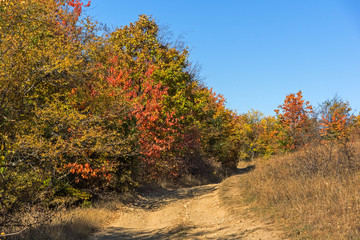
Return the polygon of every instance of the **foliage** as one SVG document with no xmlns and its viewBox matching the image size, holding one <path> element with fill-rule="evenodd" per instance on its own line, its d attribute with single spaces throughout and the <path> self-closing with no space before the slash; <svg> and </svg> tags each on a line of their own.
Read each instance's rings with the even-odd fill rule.
<svg viewBox="0 0 360 240">
<path fill-rule="evenodd" d="M 76 84 L 77 76 L 84 74 L 79 70 L 84 61 L 81 44 L 82 29 L 76 25 L 79 20 L 77 15 L 70 11 L 71 5 L 67 2 L 58 0 L 44 1 L 31 0 L 17 1 L 4 0 L 0 2 L 0 53 L 1 57 L 0 66 L 0 125 L 2 129 L 11 127 L 17 121 L 31 116 L 34 103 L 40 104 L 52 97 L 53 94 L 66 89 L 71 85 Z"/>
<path fill-rule="evenodd" d="M 254 110 L 252 110 L 247 113 L 238 116 L 236 123 L 236 137 L 240 142 L 238 143 L 240 155 L 240 159 L 248 161 L 258 156 L 259 146 L 259 139 L 261 128 L 260 124 L 263 116 L 263 114 Z"/>
<path fill-rule="evenodd" d="M 262 157 L 267 158 L 273 155 L 283 153 L 280 144 L 280 139 L 283 139 L 285 134 L 284 128 L 282 126 L 280 121 L 274 117 L 270 116 L 265 117 L 261 112 L 252 110 L 244 114 L 238 116 L 235 121 L 235 139 L 237 143 L 239 154 L 239 158 L 242 160 L 249 161 L 254 159 L 258 157 Z"/>
<path fill-rule="evenodd" d="M 306 143 L 311 136 L 311 126 L 312 122 L 309 114 L 313 112 L 312 107 L 308 101 L 303 100 L 302 92 L 300 91 L 296 94 L 291 94 L 287 95 L 283 104 L 278 106 L 279 109 L 275 110 L 277 116 L 286 134 L 280 140 L 283 147 L 287 150 L 293 150 L 298 148 Z"/>
<path fill-rule="evenodd" d="M 330 100 L 324 101 L 320 106 L 319 114 L 321 114 L 321 118 L 320 123 L 321 127 L 320 131 L 323 137 L 327 140 L 336 140 L 340 142 L 344 143 L 348 141 L 350 136 L 350 126 L 353 120 L 353 116 L 350 113 L 352 109 L 351 108 L 348 102 L 343 101 L 338 97 L 336 96 Z"/>
</svg>

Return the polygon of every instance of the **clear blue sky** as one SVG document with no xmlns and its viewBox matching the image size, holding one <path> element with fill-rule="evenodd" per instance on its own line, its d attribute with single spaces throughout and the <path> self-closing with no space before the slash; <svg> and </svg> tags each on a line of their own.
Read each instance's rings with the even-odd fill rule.
<svg viewBox="0 0 360 240">
<path fill-rule="evenodd" d="M 349 100 L 352 107 L 360 112 L 360 1 L 356 0 L 203 0 L 184 0 L 180 1 L 158 0 L 92 0 L 92 4 L 86 13 L 113 28 L 126 25 L 137 20 L 139 14 L 151 15 L 161 25 L 169 26 L 175 37 L 181 35 L 190 50 L 190 60 L 194 63 L 200 63 L 201 73 L 207 86 L 213 87 L 216 92 L 223 94 L 226 98 L 228 107 L 240 113 L 248 112 L 251 108 L 273 116 L 273 110 L 282 103 L 287 94 L 302 90 L 305 99 L 315 106 L 337 94 L 345 100 Z"/>
</svg>

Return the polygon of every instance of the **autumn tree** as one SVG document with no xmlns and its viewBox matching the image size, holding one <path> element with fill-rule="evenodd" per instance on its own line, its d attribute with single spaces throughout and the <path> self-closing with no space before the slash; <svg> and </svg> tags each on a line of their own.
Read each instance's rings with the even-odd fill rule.
<svg viewBox="0 0 360 240">
<path fill-rule="evenodd" d="M 239 159 L 239 148 L 236 130 L 237 114 L 226 107 L 225 98 L 200 82 L 192 71 L 187 48 L 179 48 L 162 40 L 155 20 L 142 14 L 137 21 L 103 36 L 98 35 L 99 26 L 88 18 L 82 18 L 82 9 L 89 6 L 90 1 L 72 0 L 52 0 L 48 1 L 30 0 L 19 1 L 3 0 L 0 4 L 0 184 L 0 226 L 11 224 L 12 218 L 7 217 L 17 211 L 29 209 L 34 205 L 53 206 L 62 201 L 71 203 L 89 200 L 105 191 L 121 191 L 136 185 L 140 181 L 150 181 L 162 178 L 175 179 L 184 173 L 196 173 L 213 172 L 204 159 L 216 160 L 226 167 L 235 168 Z"/>
<path fill-rule="evenodd" d="M 33 0 L 15 1 L 5 0 L 0 2 L 0 53 L 1 57 L 0 66 L 0 118 L 1 126 L 10 125 L 20 117 L 28 115 L 34 105 L 42 103 L 55 94 L 72 84 L 76 78 L 69 77 L 84 73 L 78 70 L 84 61 L 81 44 L 81 28 L 77 25 L 81 8 L 81 1 L 63 1 L 59 0 L 43 1 Z"/>
<path fill-rule="evenodd" d="M 328 140 L 337 140 L 341 142 L 345 142 L 349 140 L 350 134 L 350 127 L 352 123 L 353 119 L 351 112 L 351 108 L 349 102 L 346 102 L 337 96 L 329 100 L 324 101 L 319 107 L 319 111 L 318 112 L 320 116 L 320 132 L 322 136 Z"/>
<path fill-rule="evenodd" d="M 312 107 L 309 102 L 304 100 L 300 90 L 297 94 L 291 94 L 287 95 L 283 104 L 278 106 L 279 109 L 275 110 L 277 117 L 284 128 L 286 134 L 282 140 L 281 138 L 281 143 L 286 150 L 293 150 L 305 144 L 311 136 L 311 132 L 312 122 L 310 115 L 313 112 Z"/>
<path fill-rule="evenodd" d="M 264 116 L 260 111 L 251 110 L 244 114 L 242 114 L 236 117 L 236 123 L 235 127 L 236 135 L 235 139 L 239 142 L 239 158 L 242 160 L 249 161 L 257 157 L 269 157 L 275 154 L 279 153 L 279 141 L 282 132 L 280 123 L 277 119 L 271 116 Z"/>
<path fill-rule="evenodd" d="M 239 142 L 239 158 L 242 160 L 248 161 L 259 155 L 258 154 L 259 149 L 258 144 L 258 137 L 259 139 L 261 129 L 260 124 L 262 117 L 263 119 L 263 114 L 254 110 L 252 110 L 244 114 L 239 115 L 236 120 L 236 138 Z"/>
<path fill-rule="evenodd" d="M 128 69 L 121 67 L 121 62 L 117 56 L 109 58 L 110 64 L 106 64 L 99 69 L 99 78 L 104 80 L 105 85 L 94 89 L 94 103 L 98 104 L 99 100 L 104 102 L 109 101 L 110 105 L 124 104 L 126 111 L 118 112 L 112 114 L 121 114 L 116 117 L 121 118 L 118 123 L 119 128 L 131 135 L 136 136 L 137 141 L 133 147 L 137 153 L 143 167 L 141 175 L 151 179 L 165 173 L 174 172 L 178 164 L 165 156 L 173 146 L 174 139 L 177 135 L 176 126 L 178 121 L 174 116 L 174 112 L 165 111 L 164 106 L 164 98 L 167 94 L 167 89 L 161 82 L 155 83 L 152 77 L 153 75 L 154 67 L 149 65 L 144 75 L 132 79 L 132 75 L 137 73 L 140 69 Z M 106 112 L 110 109 L 106 108 Z"/>
<path fill-rule="evenodd" d="M 263 158 L 268 158 L 274 155 L 283 153 L 282 139 L 285 139 L 286 133 L 283 126 L 280 121 L 276 117 L 272 116 L 268 116 L 262 118 L 259 123 L 259 127 L 260 131 L 257 141 L 257 148 L 258 156 L 265 157 Z"/>
<path fill-rule="evenodd" d="M 164 126 L 163 130 L 156 130 L 156 124 L 147 130 L 146 136 L 153 139 L 150 145 L 157 146 L 155 138 L 167 144 L 167 148 L 160 147 L 163 157 L 169 161 L 168 165 L 178 166 L 184 164 L 180 169 L 185 169 L 189 162 L 197 158 L 194 156 L 204 153 L 220 153 L 222 149 L 219 144 L 227 137 L 230 127 L 229 123 L 233 117 L 232 113 L 225 107 L 223 98 L 201 84 L 195 77 L 189 68 L 188 55 L 187 49 L 178 49 L 159 40 L 159 29 L 155 21 L 142 14 L 135 23 L 116 29 L 110 36 L 103 60 L 109 57 L 116 60 L 116 65 L 108 61 L 100 64 L 105 70 L 114 72 L 112 79 L 127 72 L 127 77 L 123 84 L 127 84 L 126 89 L 134 91 L 134 99 L 144 97 L 144 78 L 150 66 L 152 67 L 151 80 L 153 86 L 159 86 L 162 92 L 157 100 L 160 108 L 156 111 L 152 111 L 152 119 L 158 119 L 156 123 Z M 161 166 L 159 157 L 157 153 L 152 161 L 156 166 Z M 217 143 L 218 152 L 212 149 Z M 214 134 L 208 134 L 210 129 L 214 129 Z M 225 157 L 221 157 L 220 161 L 225 163 Z M 158 95 L 147 93 L 155 98 Z M 215 144 L 208 144 L 211 142 L 218 142 Z M 144 111 L 148 108 L 144 106 Z M 162 131 L 162 136 L 158 134 Z M 166 138 L 164 134 L 169 134 Z M 148 160 L 152 158 L 148 156 Z"/>
<path fill-rule="evenodd" d="M 86 42 L 91 40 L 83 37 L 88 29 L 81 26 L 81 8 L 88 4 L 81 1 L 52 0 L 48 1 L 28 0 L 21 1 L 3 0 L 0 4 L 0 132 L 0 212 L 0 227 L 9 224 L 9 215 L 30 207 L 34 204 L 49 202 L 54 196 L 60 179 L 64 180 L 68 172 L 62 174 L 57 170 L 62 167 L 63 155 L 59 158 L 53 158 L 54 151 L 49 151 L 64 136 L 69 134 L 68 130 L 62 129 L 68 133 L 62 136 L 58 134 L 63 126 L 56 120 L 40 124 L 42 119 L 59 117 L 59 112 L 62 108 L 49 107 L 56 99 L 65 104 L 68 91 L 83 82 L 87 75 L 84 48 Z M 46 142 L 51 145 L 41 145 Z"/>
</svg>

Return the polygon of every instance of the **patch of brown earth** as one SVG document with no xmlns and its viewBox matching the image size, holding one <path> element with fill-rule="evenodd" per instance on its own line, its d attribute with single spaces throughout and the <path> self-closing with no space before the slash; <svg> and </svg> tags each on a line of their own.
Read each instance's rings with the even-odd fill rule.
<svg viewBox="0 0 360 240">
<path fill-rule="evenodd" d="M 213 184 L 190 188 L 185 188 L 156 194 L 153 196 L 150 194 L 134 204 L 134 207 L 127 207 L 118 212 L 118 218 L 101 232 L 92 237 L 93 240 L 137 239 L 244 239 L 248 240 L 253 239 L 259 240 L 270 239 L 274 240 L 279 239 L 285 239 L 284 234 L 275 229 L 273 225 L 264 221 L 253 215 L 247 213 L 246 206 L 241 205 L 241 197 L 237 187 L 241 180 L 242 175 L 237 175 L 229 178 L 220 184 Z"/>
</svg>

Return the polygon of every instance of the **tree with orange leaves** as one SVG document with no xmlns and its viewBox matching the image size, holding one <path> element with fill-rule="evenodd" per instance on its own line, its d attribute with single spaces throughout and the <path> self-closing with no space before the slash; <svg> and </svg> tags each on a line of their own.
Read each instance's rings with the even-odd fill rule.
<svg viewBox="0 0 360 240">
<path fill-rule="evenodd" d="M 324 101 L 320 106 L 319 114 L 321 118 L 319 122 L 320 124 L 320 134 L 327 140 L 336 140 L 340 142 L 344 143 L 348 141 L 350 136 L 350 126 L 353 118 L 350 113 L 352 109 L 351 108 L 348 102 L 344 102 L 342 99 L 336 96 L 330 100 Z"/>
<path fill-rule="evenodd" d="M 301 90 L 295 94 L 294 93 L 287 95 L 283 104 L 278 106 L 279 109 L 275 110 L 277 116 L 281 124 L 284 128 L 285 133 L 284 137 L 280 141 L 281 145 L 287 150 L 294 150 L 300 146 L 304 145 L 311 135 L 311 128 L 312 122 L 310 116 L 311 113 L 313 113 L 313 109 L 309 102 L 304 100 Z"/>
</svg>

